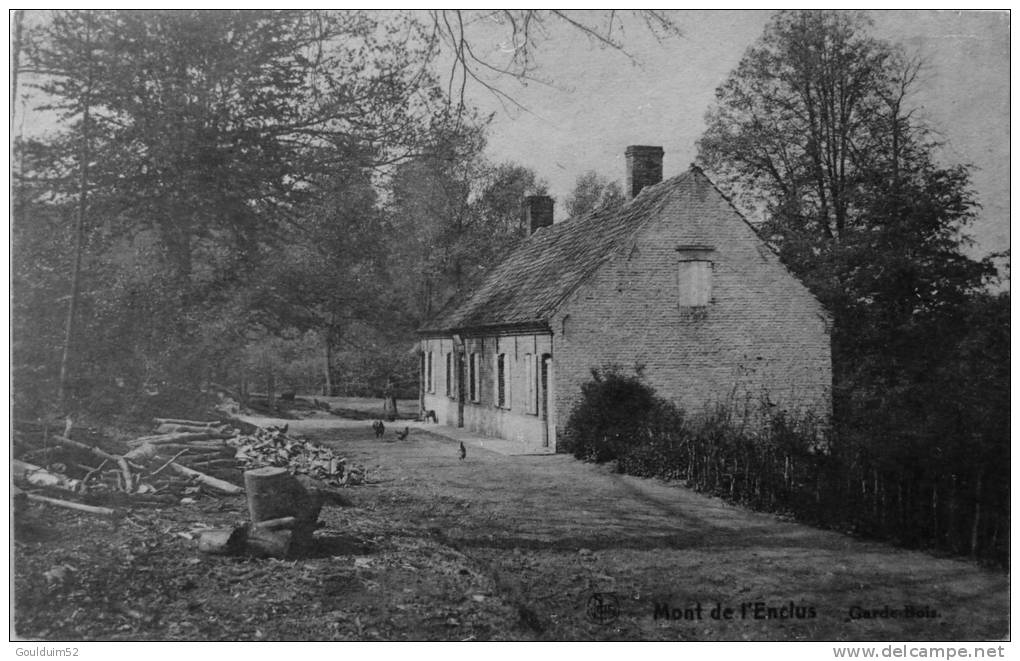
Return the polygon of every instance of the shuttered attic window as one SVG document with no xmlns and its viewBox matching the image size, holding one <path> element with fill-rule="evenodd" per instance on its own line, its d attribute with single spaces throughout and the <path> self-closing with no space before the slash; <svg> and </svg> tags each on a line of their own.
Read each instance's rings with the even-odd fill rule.
<svg viewBox="0 0 1020 661">
<path fill-rule="evenodd" d="M 680 308 L 695 308 L 708 306 L 711 301 L 712 271 L 713 262 L 706 260 L 683 260 L 678 263 L 679 303 Z"/>
<path fill-rule="evenodd" d="M 678 305 L 681 312 L 697 312 L 699 319 L 712 302 L 712 284 L 715 251 L 713 246 L 697 244 L 677 246 L 678 258 L 677 274 L 678 292 Z"/>
</svg>

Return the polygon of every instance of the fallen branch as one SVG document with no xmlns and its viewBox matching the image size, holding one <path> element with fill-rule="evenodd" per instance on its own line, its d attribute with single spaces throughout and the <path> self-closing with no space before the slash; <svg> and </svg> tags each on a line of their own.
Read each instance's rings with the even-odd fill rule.
<svg viewBox="0 0 1020 661">
<path fill-rule="evenodd" d="M 119 512 L 113 509 L 102 507 L 92 506 L 79 503 L 52 498 L 36 494 L 26 494 L 28 499 L 34 501 L 83 512 L 105 516 L 114 517 L 119 516 Z"/>
<path fill-rule="evenodd" d="M 161 472 L 171 464 L 178 458 L 184 454 L 188 452 L 187 447 L 179 452 L 173 457 L 157 469 L 149 474 L 151 476 L 155 476 Z"/>
<path fill-rule="evenodd" d="M 100 472 L 106 465 L 109 461 L 104 459 L 102 463 L 96 468 L 91 470 L 86 474 L 82 480 L 82 485 L 85 486 L 87 485 L 89 479 L 96 473 Z"/>
<path fill-rule="evenodd" d="M 244 492 L 244 489 L 229 482 L 215 478 L 177 463 L 170 462 L 170 467 L 177 472 L 183 475 L 194 478 L 205 485 L 228 494 L 240 494 Z"/>
</svg>

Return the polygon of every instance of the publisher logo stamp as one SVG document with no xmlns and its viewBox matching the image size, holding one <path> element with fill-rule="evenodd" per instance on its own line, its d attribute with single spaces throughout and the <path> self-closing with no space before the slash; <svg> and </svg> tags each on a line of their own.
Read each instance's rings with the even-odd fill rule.
<svg viewBox="0 0 1020 661">
<path fill-rule="evenodd" d="M 619 600 L 614 593 L 594 593 L 588 600 L 586 610 L 587 617 L 594 622 L 602 624 L 606 624 L 615 620 L 620 614 Z"/>
</svg>

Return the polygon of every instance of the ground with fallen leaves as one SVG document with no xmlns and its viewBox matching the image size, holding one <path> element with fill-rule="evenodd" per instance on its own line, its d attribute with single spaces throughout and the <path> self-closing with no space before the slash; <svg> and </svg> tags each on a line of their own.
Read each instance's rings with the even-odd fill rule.
<svg viewBox="0 0 1020 661">
<path fill-rule="evenodd" d="M 258 560 L 203 555 L 197 551 L 197 536 L 204 528 L 236 526 L 247 518 L 245 498 L 201 495 L 194 504 L 137 508 L 117 524 L 103 519 L 30 502 L 15 524 L 14 622 L 17 636 L 55 640 L 987 640 L 1008 637 L 1008 575 L 970 563 L 856 540 L 735 507 L 674 485 L 614 474 L 609 467 L 584 464 L 564 455 L 509 457 L 473 448 L 461 462 L 457 443 L 415 428 L 403 443 L 389 434 L 377 441 L 367 420 L 335 429 L 317 419 L 305 429 L 293 422 L 291 432 L 331 446 L 352 462 L 364 466 L 366 483 L 344 489 L 353 505 L 323 509 L 314 556 L 296 561 Z M 853 618 L 853 608 L 903 610 L 905 605 L 936 617 Z"/>
</svg>

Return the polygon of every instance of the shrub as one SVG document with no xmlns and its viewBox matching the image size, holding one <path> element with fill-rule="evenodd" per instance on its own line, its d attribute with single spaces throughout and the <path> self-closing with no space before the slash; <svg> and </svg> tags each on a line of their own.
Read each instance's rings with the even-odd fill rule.
<svg viewBox="0 0 1020 661">
<path fill-rule="evenodd" d="M 592 369 L 592 380 L 582 385 L 582 398 L 569 417 L 565 431 L 565 448 L 577 458 L 600 463 L 618 458 L 630 448 L 642 445 L 650 439 L 650 422 L 656 409 L 662 405 L 652 388 L 642 381 L 640 375 L 631 376 L 623 374 L 618 368 L 610 366 L 600 369 Z"/>
</svg>

